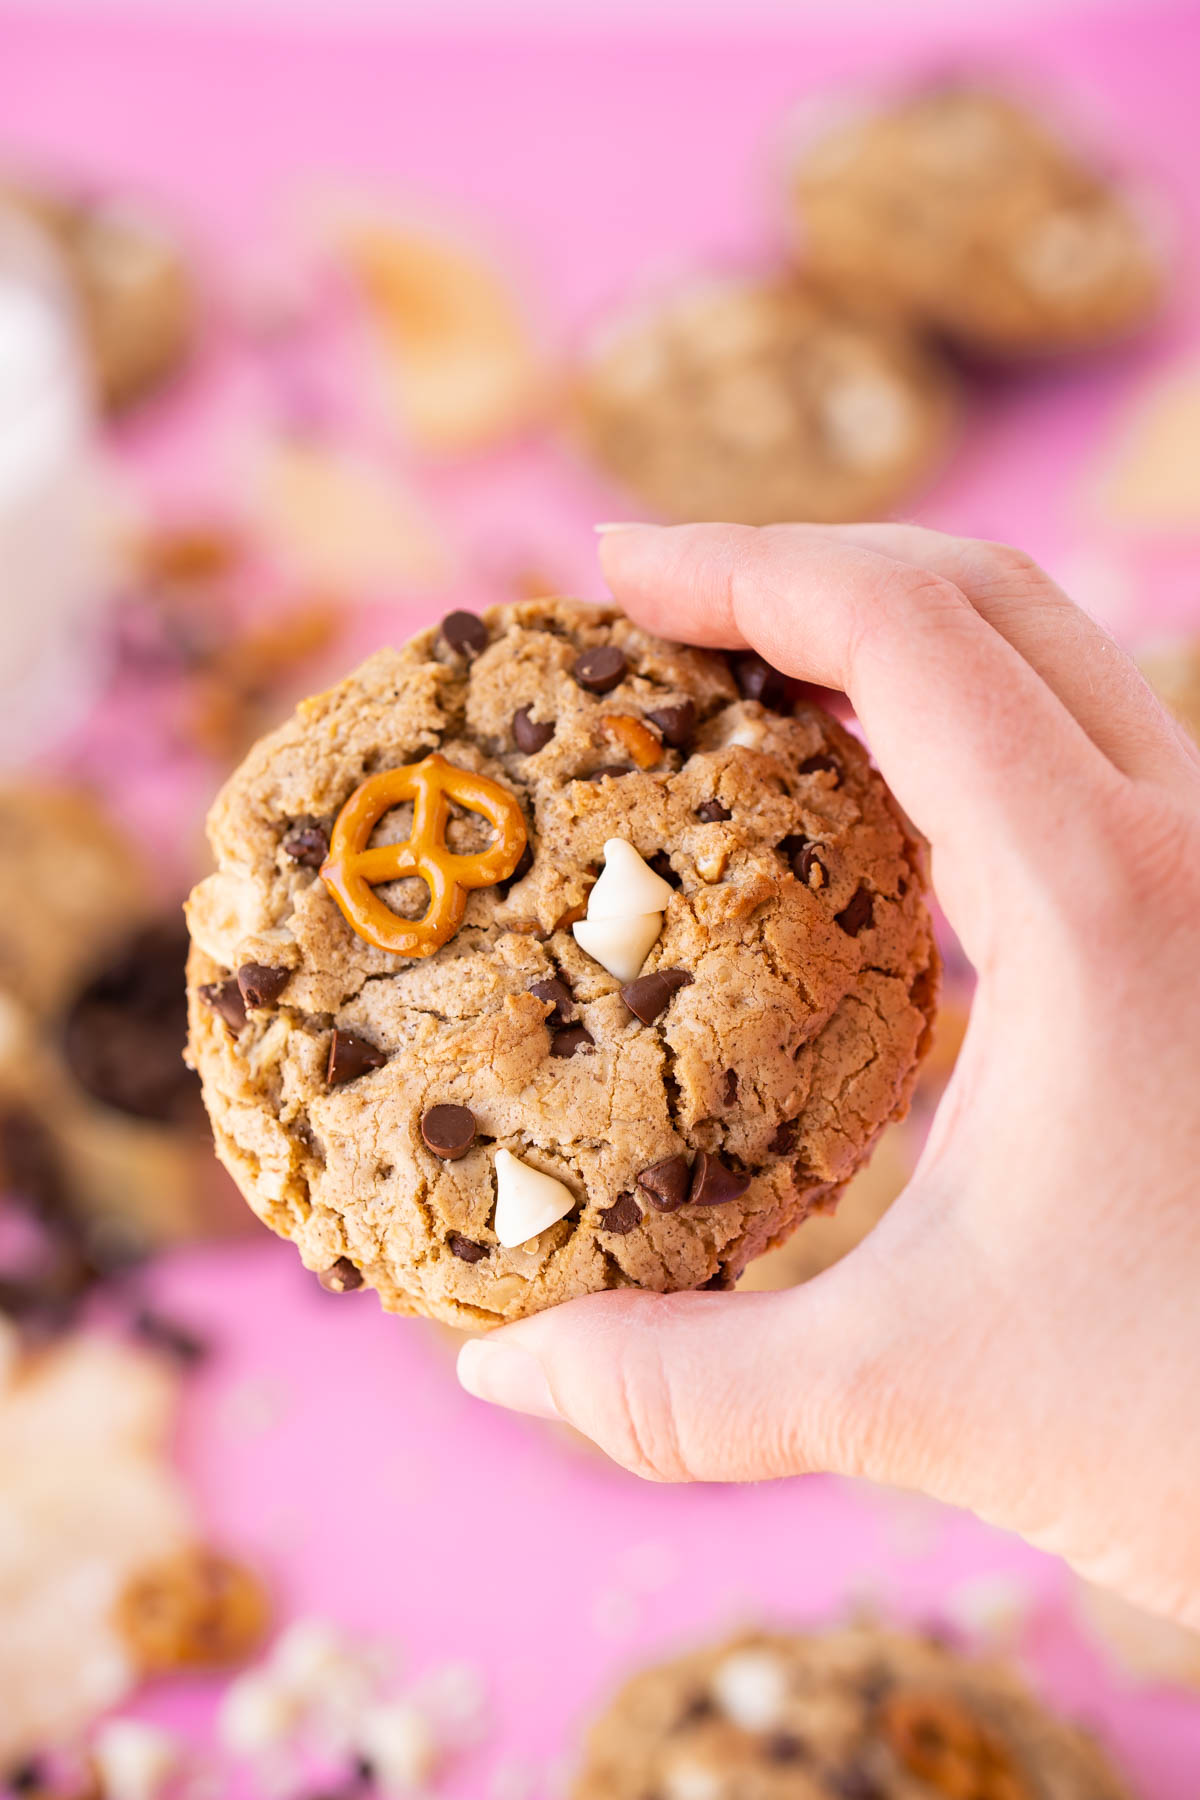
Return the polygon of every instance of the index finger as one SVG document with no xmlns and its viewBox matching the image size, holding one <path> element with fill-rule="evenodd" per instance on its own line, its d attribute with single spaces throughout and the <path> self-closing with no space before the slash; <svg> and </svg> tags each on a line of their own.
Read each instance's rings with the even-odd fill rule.
<svg viewBox="0 0 1200 1800">
<path fill-rule="evenodd" d="M 848 693 L 882 770 L 907 812 L 939 851 L 976 861 L 1043 859 L 1049 846 L 1062 856 L 1072 832 L 1094 830 L 1095 796 L 1119 780 L 1118 774 L 1036 672 L 977 612 L 954 582 L 874 550 L 801 528 L 694 525 L 667 528 L 637 525 L 606 533 L 601 543 L 601 563 L 616 600 L 643 626 L 665 636 L 714 647 L 750 646 L 783 672 Z"/>
</svg>

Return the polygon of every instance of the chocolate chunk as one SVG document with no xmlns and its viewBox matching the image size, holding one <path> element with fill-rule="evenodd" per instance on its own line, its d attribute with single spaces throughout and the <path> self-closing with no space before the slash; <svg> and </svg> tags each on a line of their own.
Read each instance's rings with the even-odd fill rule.
<svg viewBox="0 0 1200 1800">
<path fill-rule="evenodd" d="M 305 816 L 295 820 L 289 831 L 282 840 L 282 850 L 295 862 L 306 867 L 319 868 L 329 854 L 329 837 L 327 828 L 318 820 L 310 816 Z"/>
<path fill-rule="evenodd" d="M 452 1161 L 463 1157 L 475 1142 L 476 1122 L 473 1112 L 465 1106 L 443 1102 L 427 1110 L 422 1117 L 420 1127 L 423 1140 L 432 1153 L 443 1160 Z"/>
<path fill-rule="evenodd" d="M 58 1150 L 50 1132 L 40 1118 L 24 1107 L 15 1106 L 0 1113 L 0 1186 L 13 1200 L 20 1200 L 29 1211 L 47 1223 L 71 1225 L 72 1214 Z"/>
<path fill-rule="evenodd" d="M 835 921 L 846 934 L 856 938 L 863 929 L 873 925 L 874 896 L 869 889 L 860 886 L 844 909 L 835 916 Z"/>
<path fill-rule="evenodd" d="M 465 610 L 454 610 L 442 620 L 440 628 L 441 636 L 450 649 L 471 660 L 486 648 L 489 640 L 486 625 L 474 614 Z"/>
<path fill-rule="evenodd" d="M 681 703 L 649 712 L 646 716 L 659 730 L 666 745 L 681 750 L 688 748 L 694 734 L 696 719 L 696 709 L 694 701 L 686 700 Z"/>
<path fill-rule="evenodd" d="M 512 736 L 517 749 L 527 755 L 534 754 L 544 748 L 554 735 L 555 727 L 553 722 L 536 722 L 531 718 L 529 707 L 524 707 L 514 713 L 511 725 Z"/>
<path fill-rule="evenodd" d="M 247 1008 L 256 1010 L 271 1007 L 290 981 L 291 971 L 286 968 L 249 961 L 237 970 L 237 983 Z"/>
<path fill-rule="evenodd" d="M 836 787 L 840 784 L 841 768 L 839 764 L 833 756 L 826 753 L 819 753 L 810 757 L 798 766 L 798 774 L 805 775 L 826 771 L 832 771 L 836 778 L 832 785 Z"/>
<path fill-rule="evenodd" d="M 133 1332 L 151 1347 L 164 1351 L 181 1365 L 189 1367 L 198 1365 L 205 1360 L 209 1352 L 209 1346 L 199 1335 L 150 1308 L 140 1308 L 131 1321 Z"/>
<path fill-rule="evenodd" d="M 527 840 L 526 844 L 511 875 L 497 884 L 497 891 L 505 898 L 511 887 L 523 879 L 529 872 L 533 865 L 533 851 L 531 842 Z"/>
<path fill-rule="evenodd" d="M 488 1247 L 456 1232 L 451 1232 L 447 1240 L 449 1248 L 455 1257 L 469 1264 L 475 1264 L 489 1255 Z"/>
<path fill-rule="evenodd" d="M 187 998 L 185 968 L 188 951 L 186 927 L 172 918 L 139 929 L 77 996 L 64 1020 L 63 1051 L 76 1079 L 94 1099 L 135 1117 L 180 1125 L 199 1124 L 203 1118 L 198 1077 L 183 1064 L 182 1053 L 187 1038 Z"/>
<path fill-rule="evenodd" d="M 730 657 L 730 664 L 735 682 L 743 698 L 760 702 L 763 706 L 773 710 L 782 710 L 788 698 L 788 679 L 755 652 L 749 651 Z"/>
<path fill-rule="evenodd" d="M 580 686 L 594 693 L 601 694 L 611 691 L 624 679 L 627 671 L 627 660 L 624 652 L 614 645 L 607 645 L 585 651 L 576 658 L 572 666 L 572 675 Z"/>
<path fill-rule="evenodd" d="M 687 1197 L 689 1203 L 703 1207 L 724 1204 L 739 1198 L 749 1186 L 749 1177 L 731 1170 L 714 1156 L 702 1151 L 696 1156 Z"/>
<path fill-rule="evenodd" d="M 777 1731 L 768 1736 L 763 1745 L 763 1753 L 767 1761 L 779 1764 L 799 1763 L 808 1760 L 810 1753 L 807 1746 L 802 1739 L 787 1731 Z"/>
<path fill-rule="evenodd" d="M 30 1758 L 23 1761 L 9 1771 L 6 1777 L 0 1783 L 0 1787 L 5 1785 L 16 1794 L 26 1794 L 42 1788 L 46 1781 L 46 1773 L 41 1763 L 36 1758 Z"/>
<path fill-rule="evenodd" d="M 246 1004 L 237 979 L 232 977 L 222 982 L 203 984 L 199 989 L 200 996 L 208 1006 L 220 1016 L 232 1033 L 237 1034 L 246 1024 Z"/>
<path fill-rule="evenodd" d="M 713 1717 L 716 1711 L 716 1707 L 710 1696 L 704 1693 L 697 1693 L 689 1698 L 672 1729 L 679 1730 Z"/>
<path fill-rule="evenodd" d="M 682 878 L 674 869 L 666 852 L 660 849 L 645 859 L 648 866 L 674 889 L 679 890 L 682 886 Z"/>
<path fill-rule="evenodd" d="M 623 1235 L 633 1230 L 641 1221 L 643 1214 L 632 1193 L 623 1193 L 608 1209 L 602 1209 L 599 1216 L 601 1229 L 616 1234 Z"/>
<path fill-rule="evenodd" d="M 552 1038 L 550 1053 L 554 1057 L 569 1058 L 580 1052 L 587 1051 L 593 1048 L 594 1041 L 591 1035 L 581 1023 L 575 1023 L 567 1026 L 555 1032 Z"/>
<path fill-rule="evenodd" d="M 621 777 L 633 772 L 629 766 L 612 764 L 601 766 L 582 779 L 594 783 L 610 777 L 615 778 Z"/>
<path fill-rule="evenodd" d="M 727 1107 L 731 1106 L 736 1102 L 738 1091 L 738 1077 L 736 1071 L 730 1068 L 725 1070 L 723 1078 L 722 1093 L 723 1104 Z"/>
<path fill-rule="evenodd" d="M 686 1156 L 679 1154 L 661 1160 L 639 1172 L 636 1178 L 637 1184 L 646 1191 L 651 1205 L 661 1212 L 673 1212 L 681 1206 L 687 1197 L 689 1173 Z"/>
<path fill-rule="evenodd" d="M 530 991 L 536 998 L 550 1005 L 551 1010 L 547 1016 L 547 1023 L 552 1029 L 564 1026 L 573 1020 L 575 1005 L 573 996 L 567 984 L 558 978 L 548 978 L 533 985 Z"/>
<path fill-rule="evenodd" d="M 795 1143 L 797 1122 L 793 1120 L 781 1122 L 769 1142 L 767 1148 L 771 1154 L 786 1155 L 793 1150 Z"/>
<path fill-rule="evenodd" d="M 657 971 L 639 978 L 620 989 L 621 997 L 629 1009 L 642 1023 L 649 1025 L 663 1012 L 676 991 L 692 982 L 693 978 L 688 972 L 679 969 Z"/>
<path fill-rule="evenodd" d="M 363 1286 L 363 1275 L 350 1259 L 343 1256 L 336 1259 L 333 1264 L 318 1274 L 319 1285 L 326 1291 L 339 1294 L 354 1291 Z"/>
<path fill-rule="evenodd" d="M 328 1087 L 337 1087 L 383 1066 L 388 1060 L 387 1055 L 368 1040 L 355 1033 L 336 1028 L 332 1034 L 326 1076 Z"/>
<path fill-rule="evenodd" d="M 792 871 L 800 882 L 811 889 L 821 889 L 828 885 L 828 872 L 825 862 L 821 859 L 819 846 L 813 843 L 807 843 L 792 859 Z"/>
<path fill-rule="evenodd" d="M 703 803 L 696 808 L 696 816 L 704 822 L 722 822 L 727 820 L 732 816 L 730 810 L 716 799 L 712 799 Z"/>
</svg>

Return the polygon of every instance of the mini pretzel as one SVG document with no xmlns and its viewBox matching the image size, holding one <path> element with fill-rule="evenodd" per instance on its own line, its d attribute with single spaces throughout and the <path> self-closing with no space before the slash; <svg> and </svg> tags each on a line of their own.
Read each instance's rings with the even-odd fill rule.
<svg viewBox="0 0 1200 1800">
<path fill-rule="evenodd" d="M 949 1693 L 899 1692 L 885 1698 L 882 1710 L 883 1733 L 907 1771 L 950 1800 L 1030 1800 L 1027 1787 L 1014 1768 L 1006 1747 L 984 1723 L 974 1717 Z"/>
<path fill-rule="evenodd" d="M 377 774 L 362 782 L 341 809 L 331 834 L 329 854 L 319 872 L 353 931 L 380 949 L 403 956 L 427 957 L 445 944 L 461 925 L 469 890 L 493 885 L 513 875 L 528 840 L 522 809 L 514 796 L 487 777 L 456 767 L 435 752 L 418 763 Z M 497 840 L 479 854 L 455 854 L 445 842 L 450 798 L 485 817 L 498 833 Z M 429 888 L 430 906 L 418 922 L 401 918 L 373 893 L 374 885 L 418 875 Z M 368 848 L 369 837 L 385 813 L 408 800 L 414 804 L 410 837 L 401 843 Z"/>
</svg>

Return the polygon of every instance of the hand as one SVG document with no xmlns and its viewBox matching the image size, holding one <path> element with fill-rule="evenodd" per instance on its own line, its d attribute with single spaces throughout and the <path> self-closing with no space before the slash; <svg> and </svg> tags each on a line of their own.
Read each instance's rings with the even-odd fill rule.
<svg viewBox="0 0 1200 1800">
<path fill-rule="evenodd" d="M 932 845 L 936 892 L 979 976 L 967 1041 L 912 1182 L 879 1226 L 849 1258 L 802 1288 L 763 1295 L 600 1293 L 513 1325 L 463 1350 L 459 1377 L 479 1397 L 568 1420 L 629 1469 L 657 1480 L 747 1480 L 824 1469 L 920 1489 L 1016 1531 L 1141 1604 L 1200 1626 L 1200 759 L 1119 649 L 1022 554 L 903 526 L 739 528 L 623 528 L 605 535 L 601 560 L 617 600 L 648 629 L 699 645 L 751 646 L 782 670 L 847 692 L 886 779 Z"/>
</svg>

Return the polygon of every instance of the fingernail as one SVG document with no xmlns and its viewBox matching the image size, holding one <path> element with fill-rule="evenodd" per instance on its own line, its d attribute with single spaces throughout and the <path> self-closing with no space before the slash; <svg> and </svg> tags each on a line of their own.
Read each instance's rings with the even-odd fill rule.
<svg viewBox="0 0 1200 1800">
<path fill-rule="evenodd" d="M 594 530 L 598 535 L 602 535 L 627 530 L 643 528 L 643 522 L 637 521 L 612 521 L 608 522 L 599 522 L 594 525 Z"/>
<path fill-rule="evenodd" d="M 560 1417 L 540 1362 L 530 1353 L 514 1345 L 480 1339 L 468 1341 L 458 1353 L 457 1378 L 466 1391 L 479 1399 L 523 1413 L 547 1419 Z"/>
</svg>

